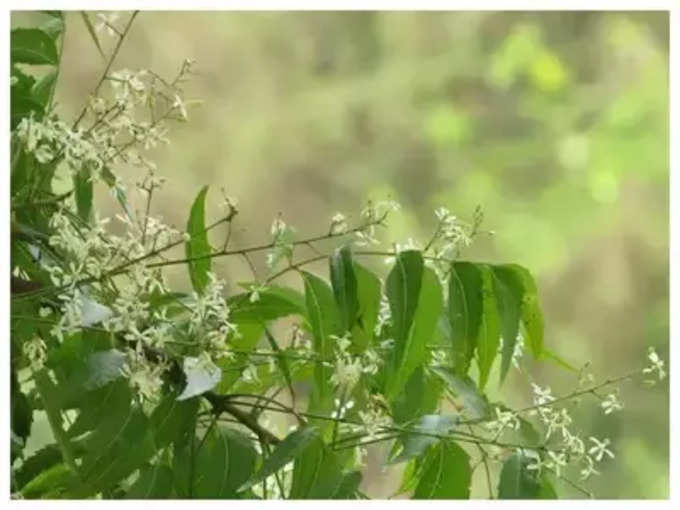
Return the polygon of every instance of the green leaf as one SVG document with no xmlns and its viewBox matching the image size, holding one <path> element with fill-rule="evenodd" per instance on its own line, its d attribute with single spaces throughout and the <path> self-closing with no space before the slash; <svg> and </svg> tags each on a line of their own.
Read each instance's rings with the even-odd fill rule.
<svg viewBox="0 0 680 510">
<path fill-rule="evenodd" d="M 423 363 L 426 353 L 426 346 L 432 340 L 442 308 L 442 291 L 437 275 L 430 269 L 421 267 L 419 271 L 416 264 L 416 273 L 420 275 L 421 281 L 417 286 L 420 294 L 414 297 L 417 301 L 417 305 L 410 328 L 405 337 L 396 334 L 393 354 L 390 358 L 388 367 L 386 389 L 386 395 L 390 400 L 397 396 L 402 390 L 414 370 Z M 407 271 L 403 289 L 409 287 L 408 281 L 410 277 Z M 400 309 L 396 307 L 392 312 L 394 318 L 394 311 Z M 390 292 L 388 282 L 388 298 Z M 404 269 L 410 266 L 404 265 Z M 412 283 L 411 288 L 416 284 Z"/>
<path fill-rule="evenodd" d="M 338 487 L 332 495 L 332 499 L 340 499 L 344 500 L 349 499 L 355 496 L 362 479 L 362 475 L 360 471 L 350 471 L 352 472 L 345 473 Z"/>
<path fill-rule="evenodd" d="M 34 84 L 31 90 L 31 96 L 45 108 L 47 108 L 49 102 L 52 96 L 58 74 L 56 69 L 50 71 Z"/>
<path fill-rule="evenodd" d="M 176 395 L 173 393 L 166 396 L 153 411 L 150 417 L 151 427 L 153 431 L 154 442 L 156 449 L 163 449 L 171 443 L 182 441 L 191 429 L 197 412 L 199 407 L 199 399 L 195 398 L 179 401 L 176 399 Z"/>
<path fill-rule="evenodd" d="M 490 371 L 497 354 L 500 341 L 500 327 L 496 299 L 493 287 L 492 273 L 489 267 L 483 267 L 482 273 L 483 283 L 483 296 L 482 301 L 483 310 L 477 342 L 477 360 L 479 368 L 479 387 L 483 390 L 487 382 Z"/>
<path fill-rule="evenodd" d="M 307 312 L 313 335 L 313 345 L 315 353 L 322 359 L 327 360 L 333 356 L 333 348 L 331 336 L 340 334 L 340 323 L 332 291 L 326 282 L 308 272 L 302 272 L 304 283 Z M 314 368 L 315 382 L 311 408 L 319 412 L 329 411 L 332 398 L 332 389 L 329 380 L 332 373 L 332 368 L 327 367 L 320 363 L 316 363 Z"/>
<path fill-rule="evenodd" d="M 505 266 L 512 269 L 520 280 L 523 287 L 523 295 L 521 307 L 521 319 L 525 329 L 527 344 L 535 359 L 539 359 L 543 352 L 544 336 L 544 321 L 543 314 L 541 309 L 536 286 L 534 278 L 526 268 L 513 264 Z"/>
<path fill-rule="evenodd" d="M 45 64 L 52 65 L 58 65 L 58 60 L 57 51 L 54 40 L 46 33 L 40 29 L 32 28 L 16 28 L 11 31 L 11 64 L 18 63 L 41 65 Z"/>
<path fill-rule="evenodd" d="M 333 292 L 340 316 L 341 326 L 343 331 L 351 331 L 355 323 L 359 309 L 358 295 L 358 285 L 356 276 L 354 270 L 351 249 L 350 245 L 345 245 L 335 251 L 329 259 L 330 265 L 330 275 Z"/>
<path fill-rule="evenodd" d="M 13 472 L 12 476 L 18 487 L 21 488 L 41 473 L 62 462 L 61 452 L 57 444 L 53 443 L 42 448 L 34 453 L 23 461 L 20 468 Z"/>
<path fill-rule="evenodd" d="M 293 289 L 282 287 L 270 286 L 265 290 L 260 292 L 258 301 L 251 302 L 249 292 L 229 297 L 227 301 L 230 308 L 230 320 L 236 323 L 257 323 L 266 322 L 291 315 L 299 315 L 304 317 L 306 313 L 305 297 L 299 292 Z"/>
<path fill-rule="evenodd" d="M 193 287 L 200 295 L 208 282 L 208 274 L 211 269 L 211 260 L 208 256 L 211 252 L 211 248 L 208 241 L 205 223 L 205 198 L 208 190 L 208 186 L 204 186 L 198 194 L 192 206 L 187 226 L 187 231 L 190 237 L 189 241 L 186 244 L 186 255 L 187 259 L 199 259 L 188 261 L 188 267 Z"/>
<path fill-rule="evenodd" d="M 417 250 L 402 251 L 397 257 L 396 261 L 386 280 L 386 292 L 390 305 L 395 343 L 404 346 L 407 342 L 409 334 L 419 299 L 422 280 L 423 266 L 422 254 Z"/>
<path fill-rule="evenodd" d="M 412 373 L 403 389 L 395 398 L 392 403 L 392 413 L 395 423 L 405 423 L 423 415 L 430 414 L 437 408 L 443 389 L 443 384 L 440 378 L 432 375 L 419 365 Z"/>
<path fill-rule="evenodd" d="M 80 13 L 87 30 L 97 49 L 102 58 L 105 58 L 105 55 L 103 51 L 95 30 L 88 15 L 85 11 L 81 11 Z"/>
<path fill-rule="evenodd" d="M 23 440 L 24 444 L 30 435 L 31 428 L 33 421 L 33 411 L 25 394 L 21 391 L 20 384 L 17 377 L 16 371 L 12 369 L 11 374 L 11 431 Z"/>
<path fill-rule="evenodd" d="M 122 416 L 111 416 L 100 424 L 85 441 L 86 454 L 83 458 L 80 470 L 83 481 L 96 492 L 109 489 L 132 473 L 146 462 L 150 460 L 156 451 L 153 442 L 153 436 L 149 421 L 142 411 L 133 405 L 127 414 Z"/>
<path fill-rule="evenodd" d="M 405 432 L 400 439 L 403 445 L 402 450 L 397 457 L 390 461 L 389 464 L 394 464 L 412 459 L 423 454 L 429 446 L 436 443 L 441 440 L 437 436 L 449 434 L 454 428 L 459 421 L 459 415 L 446 415 L 432 414 L 422 416 L 417 424 L 412 428 L 414 432 Z"/>
<path fill-rule="evenodd" d="M 477 338 L 482 316 L 482 277 L 477 265 L 467 262 L 454 262 L 451 266 L 449 284 L 448 315 L 451 328 L 451 336 L 454 365 L 459 375 L 463 376 L 467 374 L 477 343 Z"/>
<path fill-rule="evenodd" d="M 501 471 L 498 489 L 498 499 L 538 499 L 541 488 L 541 484 L 537 479 L 534 472 L 526 468 L 531 463 L 528 457 L 517 451 L 508 457 L 504 463 Z"/>
<path fill-rule="evenodd" d="M 71 488 L 77 485 L 77 478 L 73 471 L 62 462 L 53 466 L 39 474 L 24 486 L 21 491 L 22 497 L 26 499 L 49 498 L 54 498 L 59 497 L 61 493 L 66 492 Z"/>
<path fill-rule="evenodd" d="M 549 361 L 569 371 L 574 372 L 579 372 L 578 368 L 568 362 L 556 353 L 546 348 L 543 348 L 539 359 Z"/>
<path fill-rule="evenodd" d="M 173 471 L 166 465 L 158 463 L 154 465 L 141 468 L 138 478 L 125 495 L 125 499 L 165 499 L 170 497 L 173 487 Z"/>
<path fill-rule="evenodd" d="M 352 490 L 353 483 L 357 482 L 356 475 L 347 479 L 342 470 L 342 461 L 341 454 L 335 452 L 328 448 L 319 437 L 307 445 L 304 451 L 295 461 L 293 476 L 289 499 L 342 499 L 344 494 L 355 491 L 356 487 Z"/>
<path fill-rule="evenodd" d="M 361 265 L 355 262 L 354 265 L 354 271 L 357 281 L 357 290 L 359 303 L 359 307 L 357 325 L 353 332 L 353 339 L 356 346 L 361 350 L 368 346 L 374 336 L 374 331 L 380 307 L 381 291 L 381 284 L 380 280 L 377 276 Z"/>
<path fill-rule="evenodd" d="M 470 377 L 466 376 L 462 377 L 458 375 L 451 370 L 443 367 L 435 367 L 431 370 L 443 379 L 448 384 L 449 388 L 454 395 L 461 399 L 463 412 L 467 418 L 474 419 L 479 419 L 489 415 L 489 405 L 487 399 L 478 389 Z"/>
<path fill-rule="evenodd" d="M 88 168 L 84 167 L 81 171 L 74 175 L 73 182 L 75 193 L 75 199 L 77 208 L 78 216 L 87 222 L 89 222 L 93 200 L 93 183 L 90 177 L 90 172 Z"/>
<path fill-rule="evenodd" d="M 199 450 L 195 465 L 196 479 L 194 497 L 199 498 L 217 499 L 224 498 L 236 498 L 238 488 L 250 478 L 255 468 L 257 453 L 248 438 L 242 434 L 232 429 L 221 427 L 214 427 Z"/>
<path fill-rule="evenodd" d="M 276 359 L 278 367 L 279 367 L 292 397 L 294 398 L 295 393 L 293 388 L 291 374 L 287 359 L 280 348 L 275 338 L 271 334 L 267 328 L 264 328 L 265 335 L 273 351 L 277 353 Z"/>
<path fill-rule="evenodd" d="M 222 378 L 216 389 L 217 393 L 224 394 L 237 382 L 249 361 L 250 357 L 246 352 L 253 350 L 258 343 L 263 333 L 263 324 L 246 322 L 247 323 L 236 323 L 238 327 L 239 336 L 231 339 L 231 345 L 234 350 L 244 351 L 237 354 L 230 360 L 226 359 L 218 362 L 222 370 Z"/>
<path fill-rule="evenodd" d="M 317 437 L 308 444 L 305 449 L 295 462 L 294 467 L 289 499 L 304 499 L 308 498 L 316 482 L 325 457 L 324 444 L 320 437 Z"/>
<path fill-rule="evenodd" d="M 413 499 L 468 499 L 470 494 L 471 471 L 468 454 L 455 443 L 448 441 L 442 441 L 431 449 L 427 456 L 420 481 L 414 492 Z"/>
<path fill-rule="evenodd" d="M 319 438 L 318 430 L 314 427 L 306 427 L 295 431 L 290 434 L 280 443 L 276 447 L 269 457 L 265 461 L 256 474 L 246 483 L 242 485 L 238 490 L 240 492 L 244 491 L 281 469 L 287 464 L 300 456 L 305 450 L 308 445 Z"/>
<path fill-rule="evenodd" d="M 61 451 L 64 462 L 71 470 L 73 474 L 78 473 L 72 446 L 63 428 L 61 411 L 58 405 L 58 391 L 57 386 L 53 383 L 48 374 L 47 369 L 44 369 L 35 374 L 34 381 L 44 407 L 52 433 Z"/>
</svg>

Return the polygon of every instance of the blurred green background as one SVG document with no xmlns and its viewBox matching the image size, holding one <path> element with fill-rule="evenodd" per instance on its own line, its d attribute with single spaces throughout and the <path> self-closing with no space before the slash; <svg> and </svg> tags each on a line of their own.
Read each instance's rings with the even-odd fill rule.
<svg viewBox="0 0 680 510">
<path fill-rule="evenodd" d="M 668 13 L 659 12 L 460 12 L 438 13 L 372 12 L 292 12 L 284 13 L 148 12 L 139 16 L 113 68 L 148 68 L 172 77 L 185 57 L 197 60 L 197 75 L 186 87 L 187 97 L 201 99 L 204 105 L 189 111 L 190 123 L 173 128 L 171 145 L 153 154 L 160 172 L 170 179 L 153 212 L 179 227 L 185 224 L 192 199 L 203 184 L 211 184 L 212 204 L 209 211 L 216 218 L 220 186 L 239 199 L 241 212 L 232 243 L 235 247 L 268 239 L 269 225 L 278 212 L 302 234 L 326 232 L 332 214 L 341 210 L 355 220 L 366 199 L 395 198 L 404 208 L 392 218 L 392 240 L 425 239 L 435 224 L 433 209 L 442 204 L 467 220 L 478 203 L 485 210 L 485 226 L 497 235 L 482 238 L 463 256 L 483 260 L 523 263 L 537 275 L 546 318 L 546 344 L 576 366 L 590 360 L 598 380 L 644 366 L 647 346 L 653 346 L 668 360 L 669 316 Z M 625 411 L 605 416 L 591 399 L 575 411 L 583 436 L 611 437 L 616 455 L 588 485 L 602 498 L 668 498 L 669 402 L 667 385 L 648 390 L 627 383 L 622 389 Z M 76 113 L 101 72 L 102 63 L 77 12 L 68 14 L 64 62 L 57 93 L 61 113 L 68 117 Z M 575 375 L 551 364 L 535 365 L 534 377 L 558 394 L 574 388 Z M 374 469 L 364 484 L 372 494 L 388 496 L 399 481 L 394 471 Z M 531 394 L 526 382 L 512 374 L 501 393 L 513 403 L 523 404 Z M 220 260 L 217 268 L 231 283 L 250 278 L 244 260 Z M 102 189 L 102 205 L 112 202 Z M 131 183 L 141 177 L 128 171 Z M 501 396 L 491 384 L 492 399 Z"/>
</svg>

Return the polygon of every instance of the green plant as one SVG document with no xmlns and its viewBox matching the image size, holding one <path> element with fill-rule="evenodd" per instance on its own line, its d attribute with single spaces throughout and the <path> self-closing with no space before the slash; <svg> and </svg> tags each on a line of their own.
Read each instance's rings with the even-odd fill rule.
<svg viewBox="0 0 680 510">
<path fill-rule="evenodd" d="M 187 120 L 187 106 L 181 84 L 192 74 L 192 62 L 186 61 L 172 80 L 148 71 L 110 70 L 137 13 L 132 13 L 121 27 L 113 15 L 100 13 L 96 27 L 86 12 L 81 15 L 100 53 L 106 54 L 98 33 L 108 33 L 115 40 L 102 74 L 85 107 L 71 124 L 60 119 L 54 101 L 65 30 L 63 13 L 49 12 L 41 28 L 15 29 L 11 33 L 12 387 L 12 491 L 17 498 L 365 498 L 360 486 L 367 447 L 379 443 L 392 445 L 385 464 L 406 464 L 400 491 L 416 498 L 469 498 L 473 470 L 484 469 L 489 498 L 557 498 L 555 484 L 564 482 L 589 495 L 569 474 L 573 470 L 584 479 L 596 473 L 596 463 L 613 456 L 607 439 L 589 438 L 587 444 L 576 431 L 566 405 L 583 395 L 595 396 L 605 415 L 623 408 L 617 391 L 601 395 L 600 390 L 630 378 L 664 379 L 664 363 L 650 350 L 649 367 L 597 383 L 584 369 L 576 370 L 544 346 L 543 319 L 535 281 L 527 269 L 514 264 L 497 265 L 460 260 L 460 254 L 482 231 L 480 209 L 469 224 L 440 207 L 433 235 L 421 248 L 414 242 L 380 249 L 379 230 L 399 207 L 391 201 L 368 204 L 353 227 L 340 212 L 333 216 L 327 232 L 302 239 L 279 217 L 273 220 L 270 240 L 254 247 L 232 248 L 229 234 L 216 250 L 212 237 L 218 225 L 231 229 L 239 213 L 235 200 L 224 196 L 224 215 L 211 223 L 204 218 L 208 187 L 201 189 L 191 207 L 184 232 L 168 226 L 150 214 L 152 202 L 163 182 L 143 151 L 166 141 L 167 122 Z M 267 252 L 267 276 L 240 284 L 244 291 L 225 296 L 225 283 L 214 274 L 211 260 L 220 257 L 248 257 L 254 252 Z M 559 398 L 530 380 L 522 362 L 525 347 L 535 359 L 551 361 L 578 374 L 578 389 Z M 512 365 L 528 378 L 533 391 L 533 404 L 520 408 L 489 400 L 484 392 L 493 373 L 503 382 Z M 145 196 L 146 208 L 140 216 L 128 205 L 127 188 L 114 170 L 120 164 L 135 165 L 146 174 L 135 190 Z M 107 186 L 122 207 L 111 230 L 93 205 L 94 186 Z M 27 456 L 25 448 L 37 410 L 45 414 L 55 442 Z M 170 290 L 163 270 L 173 265 L 186 265 L 193 288 L 189 293 Z M 362 261 L 383 258 L 391 265 L 383 280 Z M 310 263 L 328 259 L 329 281 L 304 269 Z M 295 272 L 300 275 L 300 287 L 283 287 L 276 283 L 282 275 Z M 58 182 L 71 184 L 66 193 L 54 192 Z M 315 253 L 307 258 L 295 257 L 305 246 Z M 501 468 L 497 484 L 491 478 L 496 467 Z"/>
</svg>

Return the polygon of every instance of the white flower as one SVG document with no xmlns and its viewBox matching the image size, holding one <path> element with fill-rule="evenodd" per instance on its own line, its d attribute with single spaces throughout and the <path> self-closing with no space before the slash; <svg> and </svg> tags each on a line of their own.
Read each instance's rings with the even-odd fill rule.
<svg viewBox="0 0 680 510">
<path fill-rule="evenodd" d="M 276 239 L 286 230 L 286 224 L 282 219 L 280 215 L 273 220 L 270 231 L 272 236 Z"/>
<path fill-rule="evenodd" d="M 666 373 L 664 369 L 664 361 L 660 359 L 660 358 L 653 347 L 649 347 L 648 352 L 648 359 L 650 363 L 647 367 L 641 371 L 645 374 L 652 374 L 656 373 L 659 381 L 663 380 L 666 376 Z M 645 381 L 652 384 L 657 381 L 651 380 Z"/>
<path fill-rule="evenodd" d="M 542 405 L 550 402 L 554 400 L 554 397 L 552 396 L 550 387 L 545 387 L 544 389 L 534 383 L 531 383 L 534 394 L 534 404 L 538 405 Z"/>
<path fill-rule="evenodd" d="M 598 475 L 601 473 L 595 469 L 593 459 L 587 455 L 583 458 L 585 466 L 580 471 L 581 476 L 581 480 L 587 479 L 593 475 Z"/>
<path fill-rule="evenodd" d="M 25 342 L 22 348 L 24 355 L 28 358 L 32 371 L 38 371 L 42 369 L 47 358 L 47 347 L 44 341 L 39 336 L 35 336 L 30 340 Z"/>
<path fill-rule="evenodd" d="M 588 452 L 590 455 L 594 456 L 597 461 L 600 462 L 605 454 L 609 456 L 610 458 L 614 458 L 614 454 L 607 447 L 610 443 L 610 439 L 606 438 L 600 441 L 596 438 L 591 436 L 589 440 L 594 443 L 594 446 L 589 449 Z"/>
<path fill-rule="evenodd" d="M 329 231 L 331 235 L 340 235 L 345 233 L 348 229 L 346 218 L 342 213 L 338 212 L 331 218 L 331 225 Z"/>
<path fill-rule="evenodd" d="M 347 391 L 352 390 L 361 377 L 362 369 L 360 360 L 347 355 L 341 355 L 336 358 L 334 366 L 334 372 L 331 376 L 330 381 L 336 386 L 343 388 Z"/>
<path fill-rule="evenodd" d="M 354 401 L 350 400 L 343 404 L 342 406 L 339 399 L 335 399 L 334 404 L 335 410 L 331 414 L 331 418 L 342 419 L 346 414 L 346 412 L 354 407 Z"/>
<path fill-rule="evenodd" d="M 48 163 L 52 160 L 54 156 L 49 146 L 45 144 L 41 144 L 34 153 L 35 158 L 42 164 Z"/>
<path fill-rule="evenodd" d="M 614 411 L 622 410 L 624 406 L 615 393 L 609 393 L 606 397 L 601 403 L 601 407 L 603 408 L 605 415 L 612 413 Z"/>
<path fill-rule="evenodd" d="M 562 467 L 566 467 L 567 464 L 566 459 L 566 455 L 563 453 L 557 453 L 551 450 L 547 452 L 550 459 L 545 465 L 547 467 L 553 470 L 558 477 L 560 476 L 561 470 Z"/>
<path fill-rule="evenodd" d="M 173 109 L 177 109 L 179 112 L 182 119 L 186 120 L 187 118 L 187 113 L 186 106 L 184 102 L 181 97 L 177 94 L 175 94 L 174 99 L 172 106 Z"/>
</svg>

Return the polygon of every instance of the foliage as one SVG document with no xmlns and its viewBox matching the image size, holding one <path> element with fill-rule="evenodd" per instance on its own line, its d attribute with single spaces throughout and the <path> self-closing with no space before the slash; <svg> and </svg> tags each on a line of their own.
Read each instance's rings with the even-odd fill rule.
<svg viewBox="0 0 680 510">
<path fill-rule="evenodd" d="M 150 215 L 152 198 L 163 182 L 143 152 L 165 142 L 168 122 L 188 119 L 182 84 L 192 71 L 192 63 L 186 60 L 173 80 L 150 71 L 110 70 L 137 13 L 130 14 L 122 27 L 112 14 L 99 14 L 96 27 L 85 12 L 81 15 L 98 50 L 104 52 L 101 33 L 117 40 L 91 98 L 72 124 L 61 119 L 53 101 L 63 46 L 64 15 L 51 11 L 40 28 L 17 28 L 11 33 L 12 379 L 12 492 L 22 498 L 293 498 L 355 499 L 367 497 L 360 487 L 367 447 L 378 442 L 392 445 L 386 464 L 407 463 L 402 489 L 418 499 L 470 498 L 473 471 L 483 464 L 490 498 L 556 498 L 555 481 L 576 485 L 567 472 L 576 470 L 586 480 L 599 462 L 613 457 L 608 440 L 589 437 L 590 449 L 574 431 L 565 402 L 639 375 L 651 382 L 665 378 L 664 363 L 650 350 L 648 367 L 598 384 L 584 376 L 580 388 L 559 398 L 533 383 L 534 405 L 513 410 L 503 402 L 490 402 L 484 392 L 496 369 L 501 385 L 512 365 L 522 373 L 524 343 L 536 361 L 556 357 L 544 345 L 543 318 L 534 277 L 521 265 L 462 261 L 460 254 L 482 231 L 479 209 L 468 224 L 443 207 L 436 211 L 437 225 L 425 248 L 395 244 L 392 250 L 380 249 L 378 230 L 399 207 L 391 201 L 368 204 L 352 228 L 340 212 L 334 216 L 327 233 L 302 239 L 280 216 L 274 219 L 269 243 L 232 249 L 229 234 L 218 249 L 211 244 L 210 235 L 219 224 L 231 228 L 239 212 L 234 199 L 224 198 L 225 215 L 209 224 L 205 216 L 208 187 L 202 187 L 189 211 L 186 231 L 180 232 Z M 264 251 L 268 253 L 268 277 L 242 283 L 245 292 L 226 296 L 226 283 L 213 272 L 213 258 L 243 256 Z M 142 215 L 128 206 L 127 189 L 114 170 L 127 163 L 147 172 L 136 188 L 148 198 Z M 109 188 L 122 208 L 114 230 L 100 217 L 93 201 L 95 186 Z M 31 455 L 24 454 L 35 413 L 45 412 L 54 442 Z M 163 270 L 174 265 L 186 266 L 193 291 L 171 291 Z M 358 262 L 359 258 L 384 257 L 391 267 L 383 278 Z M 309 263 L 328 258 L 329 280 L 302 269 Z M 300 289 L 277 286 L 275 280 L 292 271 L 300 274 Z M 609 393 L 601 402 L 605 415 L 623 408 L 617 393 Z M 297 421 L 283 435 L 272 422 L 280 414 Z M 52 184 L 59 179 L 71 181 L 71 191 L 56 195 Z M 317 255 L 296 260 L 297 246 L 313 246 Z M 489 475 L 492 462 L 502 466 L 497 489 Z M 340 245 L 329 253 L 315 247 L 330 241 Z M 185 257 L 170 258 L 171 249 L 184 246 Z M 40 79 L 38 66 L 49 68 Z"/>
</svg>

